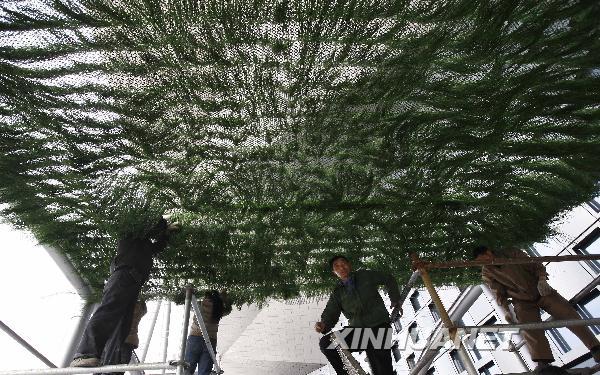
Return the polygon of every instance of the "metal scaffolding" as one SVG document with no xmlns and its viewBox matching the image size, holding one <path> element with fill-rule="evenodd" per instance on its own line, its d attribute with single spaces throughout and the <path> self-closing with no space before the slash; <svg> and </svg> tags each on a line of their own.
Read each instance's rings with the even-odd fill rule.
<svg viewBox="0 0 600 375">
<path fill-rule="evenodd" d="M 75 374 L 109 373 L 112 372 L 122 372 L 132 370 L 153 370 L 172 369 L 179 365 L 177 361 L 172 363 L 152 363 L 144 364 L 146 363 L 123 365 L 115 365 L 96 367 L 77 367 L 59 368 L 47 369 L 25 370 L 21 370 L 4 372 L 0 372 L 1 375 L 52 375 Z"/>
<path fill-rule="evenodd" d="M 600 255 L 577 255 L 510 258 L 495 258 L 490 261 L 464 261 L 432 262 L 420 259 L 414 252 L 411 257 L 414 274 L 420 275 L 427 290 L 440 315 L 440 319 L 448 333 L 447 337 L 454 343 L 459 327 L 462 332 L 477 330 L 493 329 L 498 331 L 520 329 L 541 329 L 574 326 L 586 326 L 600 324 L 600 318 L 569 320 L 555 320 L 551 321 L 513 324 L 501 324 L 489 326 L 456 326 L 450 317 L 439 296 L 429 276 L 428 270 L 434 269 L 475 267 L 489 265 L 525 264 L 552 262 L 596 260 L 600 260 Z M 416 375 L 433 361 L 437 354 L 437 350 L 427 350 L 411 370 L 410 375 Z M 458 353 L 469 375 L 479 375 L 473 364 L 461 339 L 459 342 Z M 402 303 L 415 281 L 412 276 L 403 291 Z M 439 333 L 431 336 L 435 339 L 439 338 Z"/>
<path fill-rule="evenodd" d="M 183 375 L 189 364 L 185 362 L 185 354 L 187 342 L 187 337 L 189 321 L 192 305 L 194 305 L 195 312 L 198 321 L 206 338 L 208 337 L 203 319 L 194 296 L 192 286 L 186 286 L 185 291 L 185 297 L 184 316 L 182 326 L 182 335 L 180 349 L 178 359 L 174 361 L 166 361 L 166 350 L 169 330 L 168 329 L 169 321 L 166 317 L 165 340 L 163 347 L 163 362 L 155 363 L 143 363 L 148 349 L 148 345 L 152 335 L 160 307 L 161 301 L 159 302 L 152 321 L 150 333 L 142 354 L 141 363 L 137 363 L 124 365 L 114 365 L 94 367 L 71 367 L 29 370 L 20 370 L 4 372 L 0 372 L 0 375 L 42 375 L 77 374 L 107 373 L 116 372 L 151 370 L 163 370 L 163 375 L 165 370 L 171 370 L 175 369 L 177 375 Z M 50 367 L 56 367 L 35 349 L 31 348 L 36 356 Z M 209 347 L 212 356 L 215 361 L 216 370 L 217 374 L 223 374 L 222 370 L 218 365 L 214 351 Z M 170 313 L 170 305 L 167 301 L 167 313 Z M 27 347 L 28 343 L 24 342 L 23 345 Z"/>
<path fill-rule="evenodd" d="M 10 328 L 4 322 L 0 321 L 0 329 L 4 330 L 5 332 L 21 345 L 45 364 L 51 368 L 56 368 L 57 366 L 55 365 L 47 358 L 37 350 L 24 339 Z"/>
</svg>

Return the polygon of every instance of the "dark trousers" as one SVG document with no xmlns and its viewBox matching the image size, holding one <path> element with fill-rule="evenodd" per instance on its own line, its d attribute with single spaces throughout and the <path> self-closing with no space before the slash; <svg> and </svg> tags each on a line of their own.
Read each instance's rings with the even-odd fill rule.
<svg viewBox="0 0 600 375">
<path fill-rule="evenodd" d="M 113 272 L 104 288 L 101 303 L 91 318 L 86 327 L 76 352 L 75 357 L 90 356 L 101 358 L 105 346 L 110 337 L 115 334 L 115 330 L 119 329 L 124 332 L 122 340 L 124 340 L 131 324 L 131 314 L 141 289 L 142 281 L 133 270 L 127 269 L 120 269 Z M 124 317 L 129 317 L 128 321 L 123 320 Z"/>
<path fill-rule="evenodd" d="M 391 349 L 376 349 L 370 346 L 365 349 L 368 361 L 374 375 L 393 375 L 393 371 L 391 353 Z M 337 375 L 346 375 L 348 374 L 344 367 L 343 362 L 337 349 L 328 349 L 331 343 L 331 337 L 332 333 L 323 336 L 320 340 L 319 345 L 322 352 L 326 357 L 336 372 Z M 344 337 L 349 351 L 351 352 L 360 351 L 351 348 L 351 344 L 354 336 L 354 331 Z"/>
</svg>

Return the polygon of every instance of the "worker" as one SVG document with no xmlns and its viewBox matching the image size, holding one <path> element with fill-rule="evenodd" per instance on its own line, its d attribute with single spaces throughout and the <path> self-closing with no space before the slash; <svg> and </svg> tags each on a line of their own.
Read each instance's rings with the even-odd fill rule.
<svg viewBox="0 0 600 375">
<path fill-rule="evenodd" d="M 482 279 L 492 291 L 497 303 L 504 310 L 506 322 L 514 323 L 508 304 L 512 303 L 516 317 L 518 323 L 541 322 L 540 309 L 544 310 L 556 319 L 565 320 L 582 319 L 566 299 L 547 283 L 548 275 L 545 267 L 540 262 L 536 263 L 500 265 L 482 265 Z M 540 371 L 549 366 L 555 360 L 543 329 L 522 330 L 521 334 L 525 340 L 533 361 L 537 363 L 536 369 Z M 473 259 L 490 262 L 497 258 L 520 258 L 529 256 L 519 249 L 513 248 L 502 251 L 495 251 L 484 245 L 480 245 L 473 250 Z M 600 363 L 600 343 L 588 327 L 582 326 L 572 326 L 568 327 L 587 347 L 596 361 Z"/>
<path fill-rule="evenodd" d="M 179 228 L 178 223 L 169 224 L 165 218 L 161 219 L 147 231 L 139 236 L 131 232 L 118 241 L 117 254 L 111 264 L 111 274 L 104 288 L 101 302 L 88 323 L 85 329 L 70 367 L 96 367 L 100 365 L 100 359 L 108 340 L 121 323 L 125 327 L 130 327 L 133 309 L 143 284 L 148 280 L 153 264 L 154 257 L 164 249 L 172 232 Z M 129 330 L 124 329 L 123 341 Z M 122 320 L 122 316 L 128 318 Z"/>
<path fill-rule="evenodd" d="M 231 304 L 226 291 L 219 292 L 215 290 L 211 290 L 206 292 L 199 306 L 203 321 L 213 350 L 216 353 L 218 328 L 221 318 L 229 314 L 232 310 Z M 187 340 L 185 360 L 190 365 L 186 373 L 192 375 L 198 366 L 198 375 L 210 375 L 214 363 L 212 357 L 209 353 L 208 348 L 197 318 L 195 315 L 192 325 L 190 334 Z"/>
<path fill-rule="evenodd" d="M 372 270 L 362 270 L 352 271 L 351 262 L 344 255 L 336 255 L 330 259 L 329 264 L 330 268 L 339 281 L 332 293 L 321 316 L 321 320 L 315 324 L 315 331 L 324 334 L 332 329 L 338 321 L 341 312 L 349 319 L 349 326 L 342 330 L 343 345 L 351 351 L 365 350 L 370 365 L 374 375 L 393 375 L 391 353 L 391 345 L 385 345 L 387 341 L 391 342 L 391 331 L 389 314 L 377 286 L 384 285 L 392 302 L 391 309 L 397 306 L 400 296 L 397 282 L 392 275 Z M 338 375 L 346 375 L 342 359 L 339 353 L 331 344 L 331 332 L 320 339 L 320 348 Z M 382 345 L 377 346 L 376 340 L 364 340 L 367 336 L 379 338 L 383 331 L 387 338 L 379 341 Z M 362 339 L 353 340 L 354 334 L 362 334 Z M 360 347 L 353 347 L 352 342 L 358 342 Z"/>
<path fill-rule="evenodd" d="M 101 361 L 101 365 L 129 364 L 131 360 L 134 351 L 139 345 L 138 328 L 140 320 L 147 312 L 147 306 L 144 300 L 139 300 L 135 305 L 132 313 L 131 324 L 128 334 L 124 341 L 122 341 L 121 326 L 122 322 L 107 343 L 104 350 Z M 107 375 L 112 374 L 123 375 L 125 372 L 113 372 L 111 373 L 102 373 L 98 375 Z M 129 317 L 122 317 L 123 321 L 127 321 Z"/>
</svg>

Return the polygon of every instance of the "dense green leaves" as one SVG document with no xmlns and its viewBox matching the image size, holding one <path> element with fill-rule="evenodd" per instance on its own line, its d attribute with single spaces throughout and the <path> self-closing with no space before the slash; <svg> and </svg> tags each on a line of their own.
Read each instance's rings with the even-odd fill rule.
<svg viewBox="0 0 600 375">
<path fill-rule="evenodd" d="M 600 6 L 587 1 L 315 1 L 303 0 L 229 2 L 213 0 L 43 0 L 36 2 L 7 1 L 0 6 L 0 193 L 4 215 L 16 225 L 32 230 L 40 240 L 60 248 L 94 286 L 101 286 L 118 237 L 125 231 L 139 231 L 165 210 L 176 215 L 184 227 L 161 258 L 147 294 L 171 294 L 188 281 L 200 287 L 227 287 L 243 301 L 321 293 L 332 283 L 324 263 L 332 253 L 347 253 L 360 265 L 387 270 L 404 280 L 409 274 L 409 251 L 433 259 L 463 258 L 475 242 L 511 245 L 543 240 L 553 217 L 595 195 L 600 174 L 600 27 Z M 475 279 L 472 272 L 453 270 L 435 274 L 444 283 L 460 283 Z"/>
</svg>

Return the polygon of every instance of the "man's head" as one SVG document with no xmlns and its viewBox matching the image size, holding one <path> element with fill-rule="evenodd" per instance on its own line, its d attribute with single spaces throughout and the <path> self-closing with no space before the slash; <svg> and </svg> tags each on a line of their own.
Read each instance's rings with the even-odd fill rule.
<svg viewBox="0 0 600 375">
<path fill-rule="evenodd" d="M 330 259 L 329 264 L 332 271 L 336 276 L 342 280 L 346 280 L 349 276 L 351 271 L 351 264 L 349 260 L 345 256 L 341 255 L 336 255 Z"/>
<path fill-rule="evenodd" d="M 474 260 L 483 261 L 492 261 L 495 257 L 494 253 L 492 251 L 488 246 L 484 245 L 479 245 L 473 249 L 472 257 Z"/>
</svg>

